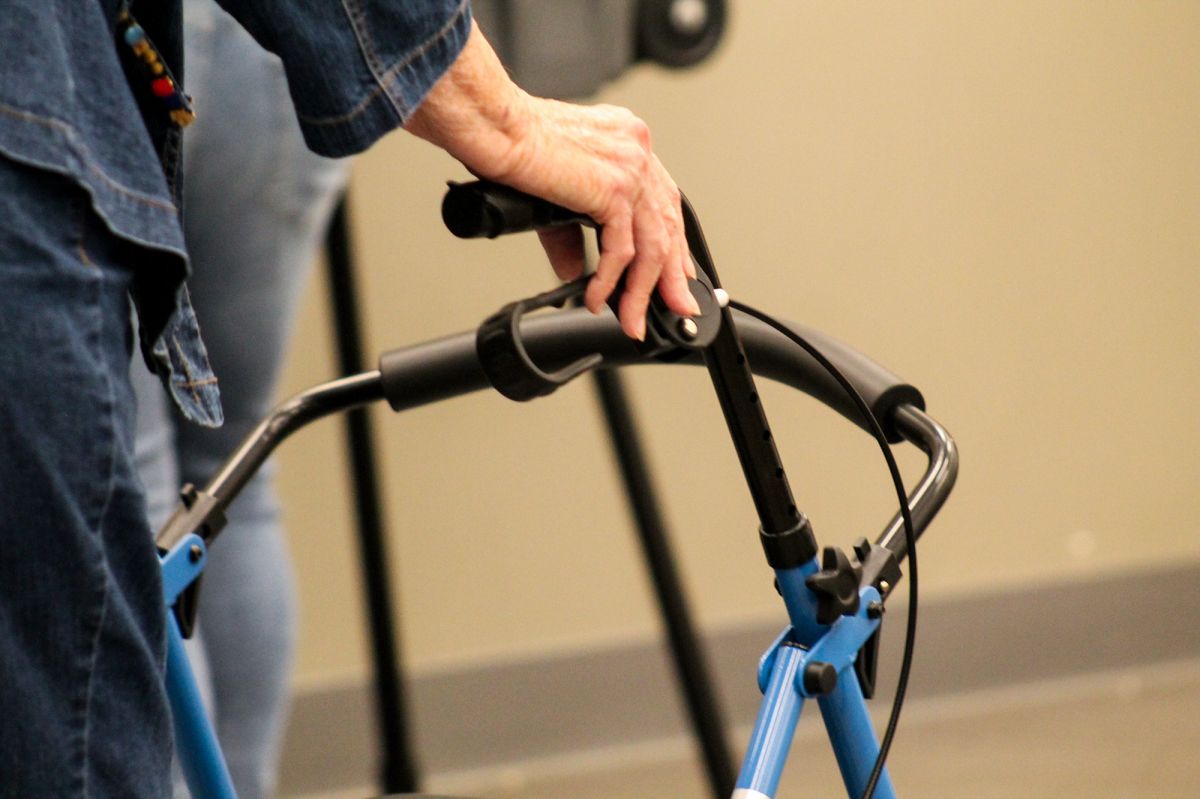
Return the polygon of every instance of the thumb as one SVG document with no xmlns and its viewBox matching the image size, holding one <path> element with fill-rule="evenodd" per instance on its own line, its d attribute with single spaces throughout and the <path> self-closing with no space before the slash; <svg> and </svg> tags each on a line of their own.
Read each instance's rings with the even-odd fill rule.
<svg viewBox="0 0 1200 799">
<path fill-rule="evenodd" d="M 565 226 L 542 229 L 538 231 L 539 240 L 558 278 L 563 281 L 570 281 L 583 275 L 585 267 L 582 229 L 580 225 L 567 225 Z"/>
</svg>

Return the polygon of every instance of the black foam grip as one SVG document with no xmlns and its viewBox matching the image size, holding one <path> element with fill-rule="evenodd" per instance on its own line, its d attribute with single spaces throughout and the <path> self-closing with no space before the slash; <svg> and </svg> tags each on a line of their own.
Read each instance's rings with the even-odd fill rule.
<svg viewBox="0 0 1200 799">
<path fill-rule="evenodd" d="M 841 386 L 807 353 L 769 326 L 750 317 L 735 312 L 738 331 L 743 341 L 752 370 L 756 374 L 795 385 L 789 375 L 804 375 L 804 385 L 797 386 L 835 410 L 865 430 L 870 429 L 852 400 Z M 859 351 L 822 332 L 793 323 L 784 324 L 815 347 L 841 372 L 860 394 L 893 444 L 903 440 L 893 423 L 892 414 L 900 405 L 911 405 L 924 411 L 925 401 L 919 390 Z"/>
<path fill-rule="evenodd" d="M 475 350 L 475 333 L 471 332 L 383 354 L 379 362 L 385 397 L 396 411 L 489 387 Z M 557 369 L 587 354 L 603 354 L 605 368 L 656 362 L 639 354 L 634 343 L 623 334 L 613 316 L 594 316 L 581 308 L 532 317 L 521 322 L 521 336 L 529 355 L 546 369 Z M 863 429 L 870 429 L 842 388 L 808 355 L 771 327 L 735 311 L 736 323 L 753 373 L 800 389 L 832 408 Z M 919 390 L 852 348 L 822 333 L 795 325 L 790 325 L 836 365 L 861 394 L 893 443 L 902 440 L 891 419 L 896 408 L 908 404 L 924 410 L 925 402 Z M 686 362 L 700 364 L 700 355 L 693 353 L 686 356 Z"/>
<path fill-rule="evenodd" d="M 501 184 L 485 181 L 476 181 L 462 184 L 451 183 L 442 203 L 442 218 L 447 228 L 458 238 L 494 238 L 503 235 L 569 224 L 594 225 L 593 221 L 586 216 Z"/>
</svg>

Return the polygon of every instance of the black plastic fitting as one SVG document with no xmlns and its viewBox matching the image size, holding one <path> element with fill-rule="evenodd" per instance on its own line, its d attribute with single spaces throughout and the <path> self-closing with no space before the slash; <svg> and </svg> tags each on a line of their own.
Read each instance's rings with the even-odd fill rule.
<svg viewBox="0 0 1200 799">
<path fill-rule="evenodd" d="M 818 696 L 831 693 L 836 688 L 838 679 L 837 669 L 829 662 L 813 661 L 806 666 L 803 675 L 803 689 L 809 696 Z"/>
<path fill-rule="evenodd" d="M 779 533 L 768 533 L 760 527 L 759 534 L 760 540 L 769 565 L 776 570 L 795 568 L 811 560 L 816 555 L 818 548 L 810 522 L 804 514 L 798 512 L 798 520 L 792 528 Z"/>
</svg>

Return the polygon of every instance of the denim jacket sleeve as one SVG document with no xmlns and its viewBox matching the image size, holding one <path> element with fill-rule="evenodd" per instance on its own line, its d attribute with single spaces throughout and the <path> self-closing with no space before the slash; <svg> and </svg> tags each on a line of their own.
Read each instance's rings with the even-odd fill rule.
<svg viewBox="0 0 1200 799">
<path fill-rule="evenodd" d="M 438 78 L 458 56 L 471 30 L 470 0 L 328 0 L 301 2 L 294 0 L 218 0 L 264 47 L 282 58 L 302 131 L 310 148 L 324 156 L 343 156 L 362 151 L 384 134 L 405 123 Z"/>
<path fill-rule="evenodd" d="M 186 416 L 206 424 L 220 423 L 220 403 L 183 282 L 188 270 L 173 182 L 179 131 L 167 131 L 145 99 L 147 86 L 127 78 L 128 48 L 116 38 L 119 11 L 130 7 L 187 88 L 187 78 L 177 62 L 181 22 L 180 0 L 4 0 L 0 18 L 0 50 L 0 156 L 69 178 L 88 193 L 93 209 L 114 235 L 129 242 L 144 348 Z M 363 150 L 387 132 L 404 123 L 465 44 L 471 28 L 469 0 L 220 0 L 259 41 L 282 58 L 302 129 L 311 148 L 326 155 L 344 155 Z M 196 98 L 202 115 L 205 97 Z"/>
</svg>

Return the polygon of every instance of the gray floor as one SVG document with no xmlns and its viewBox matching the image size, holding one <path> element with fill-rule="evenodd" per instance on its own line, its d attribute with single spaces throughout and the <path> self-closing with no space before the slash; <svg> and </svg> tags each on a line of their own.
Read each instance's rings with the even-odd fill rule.
<svg viewBox="0 0 1200 799">
<path fill-rule="evenodd" d="M 1059 799 L 1110 797 L 1124 799 L 1193 797 L 1200 793 L 1200 661 L 1188 661 L 917 702 L 908 706 L 891 763 L 898 794 L 926 799 L 1013 797 Z M 495 799 L 627 799 L 631 797 L 673 797 L 707 799 L 702 777 L 685 741 L 665 741 L 654 744 L 584 753 L 537 762 L 518 763 L 486 772 L 434 775 L 429 790 Z M 817 717 L 803 719 L 779 797 L 831 797 L 845 796 Z M 366 796 L 369 790 L 326 795 L 328 799 Z"/>
</svg>

